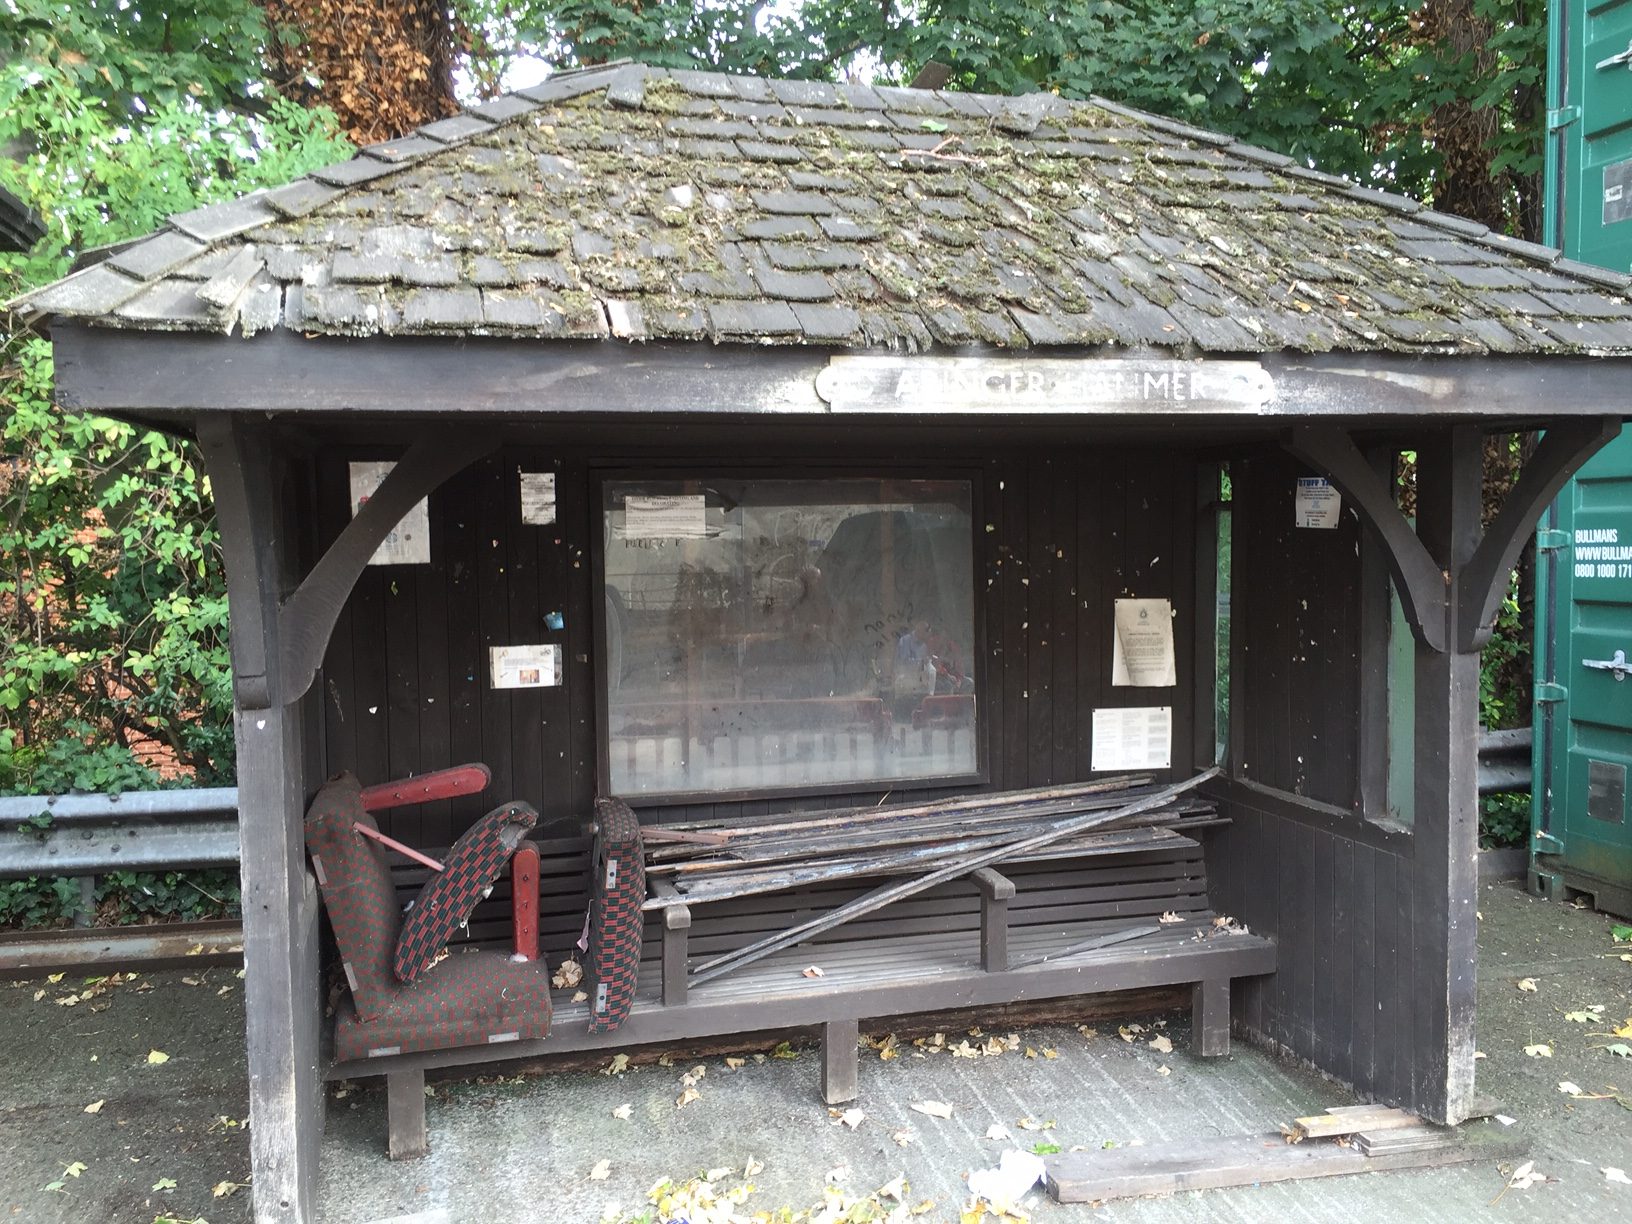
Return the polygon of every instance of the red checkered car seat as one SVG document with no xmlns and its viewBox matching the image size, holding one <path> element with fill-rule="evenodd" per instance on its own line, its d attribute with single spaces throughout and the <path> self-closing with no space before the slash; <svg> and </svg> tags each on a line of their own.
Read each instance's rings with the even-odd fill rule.
<svg viewBox="0 0 1632 1224">
<path fill-rule="evenodd" d="M 401 924 L 390 868 L 376 844 L 356 831 L 356 824 L 375 824 L 362 807 L 360 784 L 348 773 L 328 782 L 313 800 L 305 825 L 306 844 L 334 932 L 352 999 L 337 1010 L 335 1058 L 345 1060 L 459 1046 L 537 1039 L 547 1036 L 551 1023 L 550 973 L 543 961 L 515 962 L 502 953 L 483 951 L 460 952 L 422 970 L 410 984 L 398 980 L 394 969 Z"/>
</svg>

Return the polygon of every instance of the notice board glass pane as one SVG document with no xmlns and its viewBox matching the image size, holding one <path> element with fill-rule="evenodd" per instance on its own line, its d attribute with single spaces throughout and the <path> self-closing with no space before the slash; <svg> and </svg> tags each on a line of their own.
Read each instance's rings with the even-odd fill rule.
<svg viewBox="0 0 1632 1224">
<path fill-rule="evenodd" d="M 611 480 L 603 485 L 601 573 L 604 581 L 604 747 L 611 793 L 627 797 L 737 794 L 975 777 L 979 770 L 971 483 L 959 480 L 845 479 Z"/>
</svg>

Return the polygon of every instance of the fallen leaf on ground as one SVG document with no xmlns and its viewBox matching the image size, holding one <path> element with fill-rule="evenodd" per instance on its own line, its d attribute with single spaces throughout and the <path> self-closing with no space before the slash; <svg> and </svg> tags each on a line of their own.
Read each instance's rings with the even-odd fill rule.
<svg viewBox="0 0 1632 1224">
<path fill-rule="evenodd" d="M 1182 923 L 1183 921 L 1182 917 L 1173 911 L 1166 911 L 1161 914 L 1158 920 L 1159 924 L 1168 925 Z"/>
<path fill-rule="evenodd" d="M 1044 1060 L 1053 1060 L 1059 1057 L 1057 1049 L 1050 1047 L 1044 1047 L 1041 1052 Z"/>
<path fill-rule="evenodd" d="M 998 1141 L 1007 1141 L 1012 1139 L 1012 1134 L 1002 1123 L 994 1123 L 987 1130 L 984 1137 L 989 1140 Z"/>
<path fill-rule="evenodd" d="M 166 1063 L 170 1060 L 170 1056 L 166 1053 L 155 1049 L 150 1051 L 146 1061 L 151 1065 L 157 1065 Z"/>
<path fill-rule="evenodd" d="M 807 978 L 819 978 L 824 976 L 824 971 L 818 966 L 812 965 L 803 970 L 803 976 Z"/>
<path fill-rule="evenodd" d="M 47 992 L 43 989 L 35 990 L 33 997 L 33 1001 L 38 1002 L 45 998 Z"/>
<path fill-rule="evenodd" d="M 1621 1184 L 1632 1185 L 1632 1180 L 1621 1168 L 1606 1167 L 1600 1169 L 1607 1181 Z"/>
<path fill-rule="evenodd" d="M 59 973 L 48 975 L 47 979 L 49 983 L 56 984 L 64 980 L 65 976 L 65 972 L 59 972 Z"/>
<path fill-rule="evenodd" d="M 1160 1053 L 1171 1053 L 1173 1049 L 1171 1039 L 1164 1034 L 1150 1040 L 1148 1044 L 1153 1049 Z"/>
<path fill-rule="evenodd" d="M 897 1175 L 894 1179 L 879 1188 L 875 1193 L 877 1197 L 893 1199 L 898 1202 L 903 1202 L 907 1191 L 907 1185 L 904 1175 Z"/>
<path fill-rule="evenodd" d="M 602 1159 L 595 1164 L 588 1175 L 590 1180 L 600 1181 L 607 1180 L 610 1175 L 610 1159 Z"/>
<path fill-rule="evenodd" d="M 1570 1081 L 1560 1081 L 1557 1086 L 1559 1091 L 1566 1094 L 1574 1096 L 1578 1096 L 1582 1094 L 1582 1090 L 1580 1086 Z"/>
<path fill-rule="evenodd" d="M 629 1066 L 629 1055 L 620 1053 L 615 1055 L 607 1067 L 602 1069 L 602 1075 L 617 1075 L 626 1072 Z"/>
<path fill-rule="evenodd" d="M 952 1115 L 952 1107 L 945 1103 L 933 1100 L 927 1100 L 920 1102 L 913 1102 L 909 1107 L 913 1110 L 934 1117 L 942 1119 L 949 1119 Z"/>
<path fill-rule="evenodd" d="M 1601 1047 L 1608 1053 L 1617 1057 L 1628 1058 L 1632 1058 L 1632 1047 L 1622 1043 L 1617 1043 Z"/>
<path fill-rule="evenodd" d="M 750 1178 L 763 1171 L 765 1167 L 763 1163 L 750 1156 L 747 1160 L 744 1167 L 743 1174 L 744 1178 Z"/>
<path fill-rule="evenodd" d="M 695 1087 L 686 1087 L 677 1099 L 676 1104 L 677 1109 L 697 1100 L 700 1099 L 700 1094 Z"/>
<path fill-rule="evenodd" d="M 621 1120 L 628 1120 L 632 1115 L 632 1104 L 626 1103 L 615 1108 L 612 1112 L 612 1116 Z"/>
<path fill-rule="evenodd" d="M 575 987 L 582 981 L 583 972 L 581 964 L 574 959 L 568 957 L 552 976 L 551 981 L 553 987 L 560 989 Z"/>
<path fill-rule="evenodd" d="M 1564 1013 L 1564 1018 L 1567 1022 L 1584 1024 L 1589 1023 L 1596 1018 L 1593 1013 L 1586 1011 L 1573 1011 Z"/>
<path fill-rule="evenodd" d="M 1017 1124 L 1022 1130 L 1031 1131 L 1051 1130 L 1055 1128 L 1055 1120 L 1040 1121 L 1027 1117 L 1018 1120 Z"/>
<path fill-rule="evenodd" d="M 746 1059 L 738 1057 L 726 1056 L 724 1061 L 728 1069 L 736 1070 L 746 1065 Z"/>
<path fill-rule="evenodd" d="M 571 1000 L 574 1003 L 578 1003 L 587 1002 L 589 995 L 585 992 L 580 990 L 575 992 Z"/>
<path fill-rule="evenodd" d="M 848 1166 L 841 1165 L 828 1170 L 824 1178 L 825 1182 L 833 1184 L 846 1180 L 850 1175 L 851 1171 Z"/>
<path fill-rule="evenodd" d="M 1526 1045 L 1523 1052 L 1528 1056 L 1533 1057 L 1552 1057 L 1553 1052 L 1551 1046 L 1546 1043 L 1534 1043 L 1536 1044 Z"/>
<path fill-rule="evenodd" d="M 172 1178 L 166 1177 L 161 1177 L 151 1188 L 154 1192 L 172 1190 L 176 1189 L 177 1185 L 176 1181 Z"/>
<path fill-rule="evenodd" d="M 1516 1169 L 1510 1178 L 1508 1184 L 1510 1188 L 1522 1190 L 1527 1189 L 1532 1185 L 1544 1183 L 1548 1180 L 1547 1176 L 1534 1169 L 1534 1161 L 1527 1161 Z"/>
<path fill-rule="evenodd" d="M 66 1165 L 63 1170 L 63 1174 L 68 1177 L 77 1178 L 86 1171 L 88 1166 L 83 1162 L 77 1160 Z"/>
<path fill-rule="evenodd" d="M 229 1197 L 241 1188 L 241 1184 L 223 1180 L 212 1187 L 212 1197 L 219 1198 Z"/>
<path fill-rule="evenodd" d="M 1086 1039 L 1090 1040 L 1096 1038 L 1098 1033 L 1096 1028 L 1086 1025 L 1079 1025 L 1076 1030 Z"/>
<path fill-rule="evenodd" d="M 864 1120 L 864 1112 L 858 1108 L 852 1108 L 842 1111 L 837 1118 L 837 1122 L 853 1130 Z"/>
<path fill-rule="evenodd" d="M 1517 981 L 1516 985 L 1518 990 L 1525 992 L 1538 992 L 1538 981 L 1534 978 L 1524 978 Z"/>
<path fill-rule="evenodd" d="M 1157 1074 L 1164 1076 L 1171 1076 L 1171 1068 L 1165 1064 L 1157 1067 Z"/>
<path fill-rule="evenodd" d="M 72 1007 L 78 1004 L 81 1000 L 79 995 L 75 994 L 60 997 L 55 1000 L 56 1004 L 60 1006 Z"/>
</svg>

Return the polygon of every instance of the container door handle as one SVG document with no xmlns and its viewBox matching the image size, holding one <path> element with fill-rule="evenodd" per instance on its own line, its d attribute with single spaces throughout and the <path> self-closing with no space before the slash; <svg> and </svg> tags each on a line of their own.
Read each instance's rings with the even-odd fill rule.
<svg viewBox="0 0 1632 1224">
<path fill-rule="evenodd" d="M 1624 680 L 1632 668 L 1632 662 L 1628 661 L 1623 650 L 1617 649 L 1612 659 L 1606 660 L 1582 659 L 1582 665 L 1591 669 L 1610 671 L 1617 682 Z"/>
<path fill-rule="evenodd" d="M 1620 65 L 1625 65 L 1632 70 L 1632 41 L 1629 41 L 1627 49 L 1617 54 L 1600 61 L 1595 65 L 1596 69 L 1601 70 Z"/>
</svg>

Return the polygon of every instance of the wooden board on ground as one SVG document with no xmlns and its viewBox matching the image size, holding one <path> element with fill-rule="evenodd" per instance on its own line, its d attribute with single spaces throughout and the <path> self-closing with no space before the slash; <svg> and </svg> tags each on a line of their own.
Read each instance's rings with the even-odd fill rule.
<svg viewBox="0 0 1632 1224">
<path fill-rule="evenodd" d="M 1329 1138 L 1366 1132 L 1375 1132 L 1421 1126 L 1422 1118 L 1404 1110 L 1378 1105 L 1331 1107 L 1323 1114 L 1297 1118 L 1291 1128 L 1291 1140 L 1295 1143 L 1314 1138 Z"/>
<path fill-rule="evenodd" d="M 1517 1136 L 1473 1135 L 1446 1129 L 1437 1145 L 1370 1156 L 1356 1148 L 1329 1142 L 1289 1144 L 1280 1133 L 1186 1140 L 1136 1147 L 1056 1154 L 1045 1157 L 1047 1190 L 1057 1203 L 1077 1203 L 1360 1173 L 1435 1166 L 1511 1157 L 1523 1151 Z"/>
<path fill-rule="evenodd" d="M 1390 1130 L 1361 1132 L 1354 1137 L 1354 1144 L 1366 1155 L 1382 1155 L 1395 1152 L 1427 1149 L 1443 1143 L 1451 1131 L 1425 1123 L 1417 1126 Z"/>
</svg>

